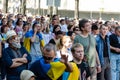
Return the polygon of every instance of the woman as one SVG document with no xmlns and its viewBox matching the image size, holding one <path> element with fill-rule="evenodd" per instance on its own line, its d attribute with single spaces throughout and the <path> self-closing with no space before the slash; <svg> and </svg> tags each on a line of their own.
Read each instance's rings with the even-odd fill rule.
<svg viewBox="0 0 120 80">
<path fill-rule="evenodd" d="M 55 33 L 55 37 L 48 42 L 51 43 L 55 45 L 56 45 L 58 51 L 60 48 L 60 40 L 63 36 L 63 35 L 62 31 L 58 31 L 56 32 Z"/>
<path fill-rule="evenodd" d="M 16 23 L 16 25 L 15 30 L 18 35 L 19 38 L 22 38 L 23 24 L 23 22 L 22 18 L 19 18 Z"/>
<path fill-rule="evenodd" d="M 13 20 L 11 18 L 7 23 L 7 24 L 9 28 L 9 30 L 13 30 L 14 28 L 13 24 Z"/>
<path fill-rule="evenodd" d="M 7 25 L 3 25 L 1 28 L 0 39 L 0 40 L 2 44 L 2 48 L 7 48 L 8 47 L 8 43 L 6 42 L 6 38 L 7 38 L 6 34 L 8 30 L 8 26 Z"/>
<path fill-rule="evenodd" d="M 72 45 L 72 42 L 69 36 L 63 36 L 60 40 L 60 46 L 61 46 L 60 50 L 57 51 L 57 55 L 56 56 L 57 58 L 61 58 L 61 55 L 59 54 L 67 55 L 68 57 L 68 61 L 72 61 L 73 59 L 73 57 L 71 53 L 70 49 Z"/>
</svg>

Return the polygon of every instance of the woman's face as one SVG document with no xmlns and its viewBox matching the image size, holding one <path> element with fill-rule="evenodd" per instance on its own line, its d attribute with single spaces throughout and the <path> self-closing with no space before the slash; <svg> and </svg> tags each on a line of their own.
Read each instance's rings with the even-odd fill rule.
<svg viewBox="0 0 120 80">
<path fill-rule="evenodd" d="M 71 37 L 71 38 L 73 41 L 76 35 L 74 32 Z"/>
<path fill-rule="evenodd" d="M 23 30 L 26 31 L 30 30 L 29 29 L 29 26 L 27 25 L 25 26 L 24 26 Z"/>
<path fill-rule="evenodd" d="M 21 25 L 23 24 L 23 20 L 21 18 L 19 21 L 20 26 Z"/>
<path fill-rule="evenodd" d="M 12 21 L 11 20 L 8 24 L 10 27 L 12 25 Z"/>
<path fill-rule="evenodd" d="M 66 39 L 63 44 L 66 48 L 70 48 L 72 44 L 72 42 L 70 38 L 66 38 Z"/>
<path fill-rule="evenodd" d="M 60 30 L 60 26 L 58 26 L 55 30 L 55 32 L 59 31 Z"/>
<path fill-rule="evenodd" d="M 4 29 L 4 33 L 7 33 L 8 29 L 8 27 L 5 27 Z"/>
<path fill-rule="evenodd" d="M 42 30 L 42 26 L 40 24 L 36 24 L 34 28 L 38 29 L 37 30 L 37 32 L 43 31 Z"/>
<path fill-rule="evenodd" d="M 2 20 L 3 25 L 7 24 L 7 19 L 3 19 L 3 22 Z"/>
</svg>

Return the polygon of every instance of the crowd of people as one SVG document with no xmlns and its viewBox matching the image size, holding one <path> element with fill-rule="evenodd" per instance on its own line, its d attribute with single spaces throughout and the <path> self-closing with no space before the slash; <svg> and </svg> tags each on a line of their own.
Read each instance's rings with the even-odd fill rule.
<svg viewBox="0 0 120 80">
<path fill-rule="evenodd" d="M 109 21 L 95 20 L 96 21 L 85 19 L 77 19 L 61 18 L 57 15 L 53 15 L 50 19 L 50 16 L 35 16 L 37 17 L 29 16 L 24 16 L 21 14 L 14 15 L 12 14 L 8 14 L 5 18 L 2 13 L 0 15 L 0 69 L 0 80 L 119 80 L 120 78 L 120 27 L 118 22 L 113 21 Z"/>
</svg>

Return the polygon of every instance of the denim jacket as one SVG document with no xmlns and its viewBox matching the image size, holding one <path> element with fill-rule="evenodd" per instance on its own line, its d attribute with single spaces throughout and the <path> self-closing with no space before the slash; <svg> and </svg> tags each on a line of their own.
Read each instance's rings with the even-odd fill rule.
<svg viewBox="0 0 120 80">
<path fill-rule="evenodd" d="M 102 48 L 104 48 L 103 44 L 104 46 L 103 40 L 100 34 L 98 36 L 97 34 L 96 41 L 97 45 L 96 46 L 96 50 L 97 50 L 100 61 L 101 65 L 104 65 L 104 57 L 103 53 L 104 49 Z M 110 61 L 110 43 L 108 35 L 107 37 L 106 35 L 107 39 L 107 45 L 108 49 L 109 59 Z"/>
</svg>

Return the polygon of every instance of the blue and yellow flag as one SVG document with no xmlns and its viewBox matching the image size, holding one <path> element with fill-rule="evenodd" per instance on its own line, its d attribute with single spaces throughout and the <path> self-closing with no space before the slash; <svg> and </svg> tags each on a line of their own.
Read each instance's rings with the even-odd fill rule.
<svg viewBox="0 0 120 80">
<path fill-rule="evenodd" d="M 76 64 L 71 62 L 71 63 L 73 70 L 72 72 L 67 72 L 65 73 L 68 73 L 68 75 L 65 74 L 64 75 L 66 67 L 64 63 L 61 63 L 58 59 L 57 61 L 55 60 L 56 61 L 49 63 L 51 64 L 46 64 L 44 63 L 44 59 L 40 60 L 41 67 L 45 74 L 46 73 L 49 77 L 50 79 L 55 80 L 56 80 L 62 76 L 63 77 L 65 77 L 61 79 L 64 80 L 78 80 L 80 75 L 80 72 Z"/>
<path fill-rule="evenodd" d="M 34 33 L 32 29 L 31 31 L 30 31 L 25 34 L 24 43 L 23 44 L 27 51 L 30 52 L 31 46 L 30 38 L 32 37 Z M 41 33 L 37 33 L 38 37 L 39 35 L 40 43 L 41 47 L 44 47 L 45 43 L 42 37 L 42 34 Z"/>
</svg>

